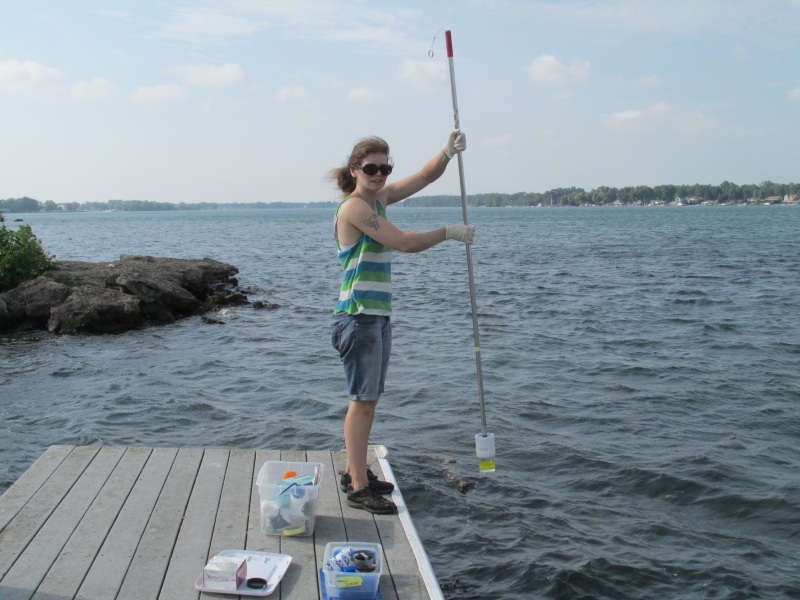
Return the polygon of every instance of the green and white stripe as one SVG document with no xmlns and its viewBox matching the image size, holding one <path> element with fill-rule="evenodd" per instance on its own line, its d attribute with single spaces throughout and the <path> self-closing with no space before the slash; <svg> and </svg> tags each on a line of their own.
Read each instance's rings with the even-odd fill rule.
<svg viewBox="0 0 800 600">
<path fill-rule="evenodd" d="M 391 315 L 391 298 L 392 294 L 391 271 L 392 249 L 376 241 L 364 233 L 354 245 L 342 250 L 336 235 L 336 242 L 339 249 L 338 258 L 344 270 L 339 298 L 333 314 L 343 312 L 350 314 L 368 314 L 386 316 Z M 386 218 L 386 213 L 381 203 L 376 201 L 376 206 L 381 217 Z M 337 217 L 341 202 L 336 211 Z"/>
</svg>

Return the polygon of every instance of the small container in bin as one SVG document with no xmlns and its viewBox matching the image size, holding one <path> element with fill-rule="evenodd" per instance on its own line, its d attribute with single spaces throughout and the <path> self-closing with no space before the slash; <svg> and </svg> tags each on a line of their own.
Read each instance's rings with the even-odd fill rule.
<svg viewBox="0 0 800 600">
<path fill-rule="evenodd" d="M 360 550 L 368 550 L 374 555 L 375 571 L 365 572 L 322 571 L 325 579 L 324 585 L 326 594 L 329 599 L 337 598 L 346 599 L 374 599 L 378 593 L 380 578 L 383 571 L 383 560 L 382 545 L 375 543 L 348 541 L 350 542 L 332 542 L 327 544 L 324 556 L 325 563 L 344 548 L 351 548 L 354 555 Z"/>
<path fill-rule="evenodd" d="M 260 470 L 256 482 L 259 490 L 261 531 L 266 535 L 309 536 L 313 534 L 315 522 L 315 504 L 323 474 L 324 465 L 320 463 L 308 463 L 277 461 L 266 461 Z M 295 471 L 298 477 L 310 476 L 315 479 L 311 485 L 284 485 L 280 484 L 286 471 Z"/>
</svg>

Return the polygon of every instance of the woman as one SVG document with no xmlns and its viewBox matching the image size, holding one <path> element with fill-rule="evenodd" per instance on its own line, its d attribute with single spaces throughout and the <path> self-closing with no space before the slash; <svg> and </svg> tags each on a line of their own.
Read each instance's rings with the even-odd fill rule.
<svg viewBox="0 0 800 600">
<path fill-rule="evenodd" d="M 342 359 L 349 388 L 349 406 L 344 426 L 347 466 L 340 479 L 341 490 L 346 492 L 348 505 L 374 513 L 387 514 L 396 511 L 395 503 L 380 494 L 392 493 L 393 484 L 379 480 L 366 466 L 368 440 L 378 399 L 382 395 L 391 349 L 391 251 L 420 252 L 451 238 L 471 245 L 475 226 L 456 224 L 425 232 L 403 232 L 387 221 L 385 208 L 416 193 L 440 177 L 455 153 L 467 149 L 463 132 L 452 130 L 441 152 L 428 161 L 419 172 L 387 186 L 386 181 L 392 170 L 388 144 L 378 136 L 361 140 L 353 149 L 346 164 L 330 173 L 345 196 L 337 208 L 334 221 L 338 258 L 345 271 L 332 322 L 332 342 Z"/>
</svg>

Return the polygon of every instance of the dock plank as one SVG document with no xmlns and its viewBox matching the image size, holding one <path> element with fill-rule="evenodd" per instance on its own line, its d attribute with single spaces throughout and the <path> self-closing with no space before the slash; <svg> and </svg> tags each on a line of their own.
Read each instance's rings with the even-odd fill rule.
<svg viewBox="0 0 800 600">
<path fill-rule="evenodd" d="M 197 448 L 182 448 L 178 452 L 162 490 L 118 594 L 118 600 L 154 600 L 158 597 L 192 489 L 204 452 Z"/>
<path fill-rule="evenodd" d="M 317 570 L 323 565 L 326 545 L 332 542 L 344 541 L 346 539 L 338 488 L 338 476 L 334 469 L 331 453 L 326 451 L 307 451 L 307 461 L 320 463 L 324 465 L 324 472 L 318 497 L 315 504 L 316 518 L 314 536 Z"/>
<path fill-rule="evenodd" d="M 317 571 L 314 547 L 314 540 L 313 536 L 281 537 L 281 553 L 289 555 L 293 557 L 292 563 L 281 581 L 281 600 L 318 600 L 319 596 Z M 288 462 L 306 462 L 306 453 L 302 451 L 282 451 L 280 460 Z"/>
<path fill-rule="evenodd" d="M 393 515 L 374 515 L 386 559 L 386 562 L 397 597 L 403 600 L 431 600 L 427 588 L 420 574 L 417 561 L 402 525 L 397 516 Z M 370 450 L 368 457 L 368 463 L 373 472 L 381 478 L 386 477 L 374 450 Z M 397 489 L 393 495 L 402 493 Z"/>
<path fill-rule="evenodd" d="M 75 596 L 122 508 L 151 453 L 150 448 L 128 448 L 91 506 L 33 596 L 33 600 L 46 600 L 60 594 L 71 598 Z"/>
<path fill-rule="evenodd" d="M 126 500 L 83 581 L 76 596 L 76 600 L 113 600 L 117 596 L 138 547 L 141 539 L 178 452 L 176 448 L 157 448 L 152 450 L 143 469 Z"/>
<path fill-rule="evenodd" d="M 248 524 L 249 505 L 251 497 L 250 490 L 252 482 L 255 452 L 251 450 L 232 450 L 229 457 L 225 477 L 208 555 L 212 557 L 225 549 L 241 549 L 245 548 Z M 201 600 L 210 600 L 219 599 L 219 594 L 200 593 Z"/>
<path fill-rule="evenodd" d="M 24 507 L 4 529 L 0 534 L 0 582 L 21 554 L 61 501 L 67 494 L 100 449 L 99 447 L 75 447 Z"/>
<path fill-rule="evenodd" d="M 366 542 L 382 544 L 374 516 L 369 512 L 347 506 L 345 493 L 339 491 L 341 502 L 344 525 L 347 536 L 347 541 Z M 384 575 L 381 576 L 380 587 L 385 600 L 394 600 L 398 597 L 388 570 L 384 568 Z M 336 473 L 345 469 L 347 465 L 347 457 L 346 452 L 331 452 L 333 462 Z M 368 464 L 371 468 L 370 459 L 372 453 L 371 449 L 368 453 Z M 383 562 L 388 565 L 385 549 L 384 551 Z"/>
<path fill-rule="evenodd" d="M 200 468 L 197 473 L 192 491 L 159 596 L 159 600 L 196 600 L 199 596 L 199 592 L 194 586 L 195 581 L 207 562 L 210 546 L 229 458 L 229 450 L 212 449 L 205 451 Z"/>
<path fill-rule="evenodd" d="M 347 505 L 344 492 L 339 491 L 341 498 L 341 505 L 344 525 L 347 541 L 357 541 L 375 543 L 380 543 L 378 531 L 372 514 L 364 510 L 353 508 Z M 331 452 L 335 473 L 342 471 L 346 468 L 347 461 L 345 452 Z"/>
<path fill-rule="evenodd" d="M 260 522 L 260 498 L 257 486 L 255 484 L 259 472 L 265 462 L 270 461 L 276 461 L 280 460 L 280 451 L 260 450 L 256 452 L 256 456 L 253 473 L 250 507 L 246 544 L 246 550 L 255 550 L 274 553 L 281 553 L 280 536 L 268 536 L 262 533 Z"/>
<path fill-rule="evenodd" d="M 0 498 L 0 531 L 2 531 L 6 526 L 27 503 L 75 447 L 61 445 L 49 447 Z"/>
<path fill-rule="evenodd" d="M 29 600 L 32 596 L 98 494 L 108 479 L 124 453 L 125 448 L 115 447 L 103 447 L 97 454 L 58 506 L 18 558 L 3 580 L 3 600 Z"/>
</svg>

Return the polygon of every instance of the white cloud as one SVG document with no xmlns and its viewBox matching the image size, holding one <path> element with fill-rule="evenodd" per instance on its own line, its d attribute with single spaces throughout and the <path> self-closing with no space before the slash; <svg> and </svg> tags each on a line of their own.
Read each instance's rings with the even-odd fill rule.
<svg viewBox="0 0 800 600">
<path fill-rule="evenodd" d="M 373 48 L 401 53 L 406 56 L 424 53 L 429 42 L 408 39 L 403 25 L 406 21 L 419 19 L 419 13 L 400 8 L 382 9 L 369 8 L 359 3 L 350 3 L 339 0 L 295 0 L 291 2 L 239 0 L 213 0 L 186 6 L 175 11 L 166 20 L 156 23 L 156 35 L 188 41 L 199 41 L 205 38 L 214 37 L 218 39 L 234 37 L 246 37 L 268 28 L 282 28 L 295 39 L 358 42 L 369 42 Z"/>
<path fill-rule="evenodd" d="M 260 18 L 240 17 L 214 12 L 187 12 L 183 11 L 173 22 L 161 24 L 161 36 L 186 40 L 193 40 L 199 37 L 210 36 L 231 36 L 248 35 L 268 26 L 267 22 Z"/>
<path fill-rule="evenodd" d="M 227 63 L 221 66 L 205 65 L 190 65 L 179 67 L 175 67 L 172 71 L 183 78 L 186 83 L 197 85 L 204 85 L 221 87 L 245 82 L 246 77 L 244 72 L 238 64 L 234 63 Z"/>
<path fill-rule="evenodd" d="M 63 73 L 54 68 L 47 67 L 32 61 L 5 60 L 0 62 L 0 91 L 12 93 L 23 94 L 45 93 L 54 89 L 64 77 Z"/>
<path fill-rule="evenodd" d="M 742 63 L 746 63 L 750 62 L 751 58 L 749 51 L 745 47 L 740 45 L 735 45 L 731 51 L 731 55 L 737 62 Z"/>
<path fill-rule="evenodd" d="M 653 105 L 647 109 L 647 114 L 654 116 L 660 116 L 672 111 L 672 107 L 666 103 L 660 102 Z"/>
<path fill-rule="evenodd" d="M 787 92 L 787 94 L 788 98 L 792 101 L 800 101 L 800 87 L 797 87 Z"/>
<path fill-rule="evenodd" d="M 348 92 L 347 97 L 352 100 L 359 101 L 368 101 L 377 99 L 382 98 L 381 94 L 373 90 L 363 87 L 353 89 Z"/>
<path fill-rule="evenodd" d="M 72 85 L 70 89 L 71 95 L 73 100 L 80 102 L 92 101 L 104 99 L 113 96 L 116 92 L 116 85 L 109 81 L 101 78 L 94 78 L 90 81 L 79 81 Z"/>
<path fill-rule="evenodd" d="M 564 64 L 552 55 L 541 55 L 535 59 L 527 69 L 534 82 L 553 85 L 562 85 L 580 83 L 586 80 L 591 66 L 590 62 L 577 59 L 573 59 L 568 66 Z"/>
<path fill-rule="evenodd" d="M 372 46 L 378 48 L 389 48 L 401 51 L 405 54 L 414 54 L 422 50 L 424 46 L 417 42 L 410 41 L 403 32 L 389 26 L 376 26 L 360 25 L 354 28 L 344 23 L 344 26 L 332 27 L 324 31 L 322 35 L 326 40 L 341 41 L 372 42 Z"/>
<path fill-rule="evenodd" d="M 399 65 L 398 74 L 398 79 L 409 83 L 421 91 L 432 91 L 444 85 L 447 80 L 447 67 L 441 62 L 437 62 L 408 59 Z"/>
<path fill-rule="evenodd" d="M 187 88 L 178 85 L 174 83 L 169 83 L 150 87 L 141 86 L 137 88 L 132 97 L 133 102 L 141 104 L 152 105 L 150 106 L 169 104 L 178 101 L 186 100 L 187 94 Z"/>
<path fill-rule="evenodd" d="M 583 0 L 560 0 L 559 2 L 541 1 L 525 3 L 525 9 L 536 11 L 541 17 L 547 15 L 560 18 L 571 24 L 582 23 L 594 28 L 603 28 L 614 30 L 665 33 L 679 37 L 707 32 L 717 35 L 721 33 L 732 33 L 738 36 L 774 36 L 777 32 L 798 31 L 797 16 L 791 5 L 800 6 L 799 0 L 763 0 L 757 3 L 750 0 L 674 0 L 668 3 L 661 0 L 609 0 L 590 2 Z"/>
<path fill-rule="evenodd" d="M 630 110 L 613 113 L 609 115 L 601 117 L 604 123 L 609 127 L 616 128 L 627 123 L 638 119 L 645 114 L 643 110 L 630 109 Z"/>
<path fill-rule="evenodd" d="M 632 126 L 639 126 L 645 123 L 649 123 L 654 119 L 660 117 L 668 113 L 673 109 L 668 104 L 661 102 L 650 106 L 647 110 L 632 109 L 614 113 L 601 117 L 601 122 L 608 127 L 613 129 L 622 130 L 628 129 Z"/>
<path fill-rule="evenodd" d="M 304 87 L 293 87 L 285 86 L 278 90 L 275 97 L 278 102 L 285 103 L 299 103 L 305 106 L 310 106 L 317 103 L 310 95 Z"/>
<path fill-rule="evenodd" d="M 663 77 L 656 75 L 649 76 L 643 77 L 637 80 L 637 85 L 642 88 L 647 89 L 653 89 L 659 87 L 663 84 Z"/>
<path fill-rule="evenodd" d="M 91 10 L 88 12 L 95 14 L 118 19 L 127 20 L 127 21 L 131 20 L 131 13 L 127 11 L 123 11 L 111 10 L 99 9 L 101 10 Z"/>
<path fill-rule="evenodd" d="M 718 126 L 718 121 L 715 117 L 696 110 L 685 109 L 673 106 L 663 102 L 659 102 L 646 109 L 631 109 L 601 116 L 601 123 L 610 129 L 623 132 L 630 132 L 653 131 L 658 127 L 668 127 L 670 131 L 689 134 L 694 134 L 706 132 Z"/>
<path fill-rule="evenodd" d="M 507 134 L 503 135 L 499 135 L 483 139 L 485 144 L 491 146 L 504 146 L 509 144 L 512 138 L 511 134 Z"/>
</svg>

